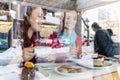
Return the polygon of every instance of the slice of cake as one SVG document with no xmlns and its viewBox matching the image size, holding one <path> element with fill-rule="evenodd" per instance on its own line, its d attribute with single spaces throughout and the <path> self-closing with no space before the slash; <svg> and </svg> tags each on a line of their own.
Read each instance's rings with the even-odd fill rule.
<svg viewBox="0 0 120 80">
<path fill-rule="evenodd" d="M 93 58 L 94 60 L 94 67 L 101 67 L 105 66 L 104 59 L 103 57 L 96 57 L 98 58 Z"/>
</svg>

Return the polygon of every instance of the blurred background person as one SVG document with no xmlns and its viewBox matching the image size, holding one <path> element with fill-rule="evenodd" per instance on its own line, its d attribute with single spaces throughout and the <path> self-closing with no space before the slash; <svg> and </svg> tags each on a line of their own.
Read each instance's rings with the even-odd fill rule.
<svg viewBox="0 0 120 80">
<path fill-rule="evenodd" d="M 112 29 L 107 29 L 108 32 L 110 36 L 113 36 L 113 32 Z"/>
<path fill-rule="evenodd" d="M 94 49 L 95 53 L 97 53 L 104 56 L 109 57 L 114 57 L 115 54 L 117 54 L 114 49 L 112 45 L 113 45 L 113 42 L 110 36 L 107 31 L 102 29 L 99 25 L 99 24 L 95 22 L 92 24 L 92 28 L 95 33 L 94 40 Z"/>
<path fill-rule="evenodd" d="M 108 32 L 111 37 L 112 41 L 113 41 L 113 45 L 114 49 L 117 54 L 120 54 L 120 43 L 119 38 L 116 34 L 115 36 L 112 30 L 113 29 L 107 29 Z"/>
</svg>

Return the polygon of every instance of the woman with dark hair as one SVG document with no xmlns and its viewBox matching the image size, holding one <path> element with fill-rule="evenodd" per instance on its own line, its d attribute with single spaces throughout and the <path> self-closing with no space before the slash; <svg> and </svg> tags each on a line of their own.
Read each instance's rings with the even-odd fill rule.
<svg viewBox="0 0 120 80">
<path fill-rule="evenodd" d="M 23 43 L 23 47 L 22 45 L 23 51 L 23 57 L 24 61 L 30 61 L 34 63 L 36 63 L 36 59 L 37 60 L 34 53 L 34 46 L 36 46 L 36 42 L 38 38 L 40 38 L 39 32 L 41 29 L 43 17 L 44 16 L 43 11 L 40 7 L 33 7 L 29 6 L 27 9 L 26 14 L 24 17 L 24 21 L 22 25 L 21 26 L 22 31 Z M 56 59 L 52 57 L 50 58 L 46 58 L 50 60 L 48 61 Z"/>
</svg>

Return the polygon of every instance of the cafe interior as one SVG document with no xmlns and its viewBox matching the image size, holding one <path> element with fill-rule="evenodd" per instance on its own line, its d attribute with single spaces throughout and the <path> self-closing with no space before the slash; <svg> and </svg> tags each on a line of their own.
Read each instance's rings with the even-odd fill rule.
<svg viewBox="0 0 120 80">
<path fill-rule="evenodd" d="M 120 5 L 120 0 L 0 0 L 0 80 L 120 80 L 120 17 L 119 13 L 120 8 L 119 3 Z M 111 29 L 112 31 L 112 36 L 109 36 L 112 41 L 113 45 L 112 46 L 117 53 L 112 56 L 102 55 L 95 51 L 95 40 L 97 32 L 94 31 L 91 26 L 93 22 L 97 22 L 104 30 Z M 108 41 L 104 43 L 99 43 L 103 45 L 107 43 Z M 29 36 L 32 32 L 31 39 Z M 107 52 L 110 52 L 109 49 L 107 49 Z M 105 38 L 99 37 L 103 40 Z M 108 31 L 107 34 L 108 36 Z"/>
</svg>

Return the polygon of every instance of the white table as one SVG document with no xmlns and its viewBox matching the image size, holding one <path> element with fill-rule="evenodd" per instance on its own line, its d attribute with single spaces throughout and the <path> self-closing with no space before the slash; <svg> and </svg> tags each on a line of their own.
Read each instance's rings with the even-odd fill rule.
<svg viewBox="0 0 120 80">
<path fill-rule="evenodd" d="M 53 70 L 45 70 L 48 71 L 51 75 L 50 76 L 50 80 L 89 80 L 87 79 L 92 80 L 93 80 L 93 77 L 104 76 L 102 75 L 108 74 L 114 72 L 118 71 L 117 70 L 118 65 L 119 66 L 118 64 L 114 63 L 114 65 L 108 68 L 99 70 L 88 69 L 86 69 L 90 71 L 89 72 L 85 72 L 85 74 L 77 76 L 67 76 L 61 75 L 57 73 Z M 46 63 L 44 64 L 39 64 L 42 65 L 48 65 Z M 73 63 L 67 63 L 69 64 L 76 65 Z M 60 65 L 59 63 L 58 65 Z M 48 64 L 49 66 L 49 63 Z M 65 64 L 66 64 L 66 63 L 65 62 Z M 54 65 L 55 65 L 55 64 L 54 63 Z M 80 65 L 80 67 L 81 67 L 81 66 Z"/>
<path fill-rule="evenodd" d="M 75 75 L 71 76 L 67 76 L 61 75 L 55 72 L 53 68 L 53 70 L 45 70 L 50 74 L 49 79 L 52 80 L 94 80 L 93 77 L 99 77 L 97 76 L 101 77 L 106 74 L 110 73 L 115 72 L 117 71 L 117 67 L 119 67 L 118 63 L 117 65 L 115 64 L 116 65 L 109 68 L 100 70 L 96 70 L 88 69 L 86 69 L 90 71 L 85 72 L 85 73 L 78 76 L 73 76 Z M 40 63 L 40 67 L 41 65 L 45 65 L 48 66 L 46 65 L 53 66 L 59 66 L 64 64 L 68 64 L 75 65 L 74 63 L 64 63 L 60 64 L 62 63 L 57 64 L 53 63 L 49 64 L 51 63 Z M 5 68 L 9 67 L 9 70 L 14 69 L 16 69 L 18 66 L 18 64 L 11 64 L 13 65 L 9 65 L 5 67 L 4 66 L 4 69 L 1 69 L 2 67 L 0 69 L 0 72 L 5 72 L 5 69 Z M 0 80 L 1 80 L 1 74 L 0 76 Z M 14 68 L 12 67 L 15 66 Z M 6 77 L 5 75 L 4 77 Z"/>
</svg>

